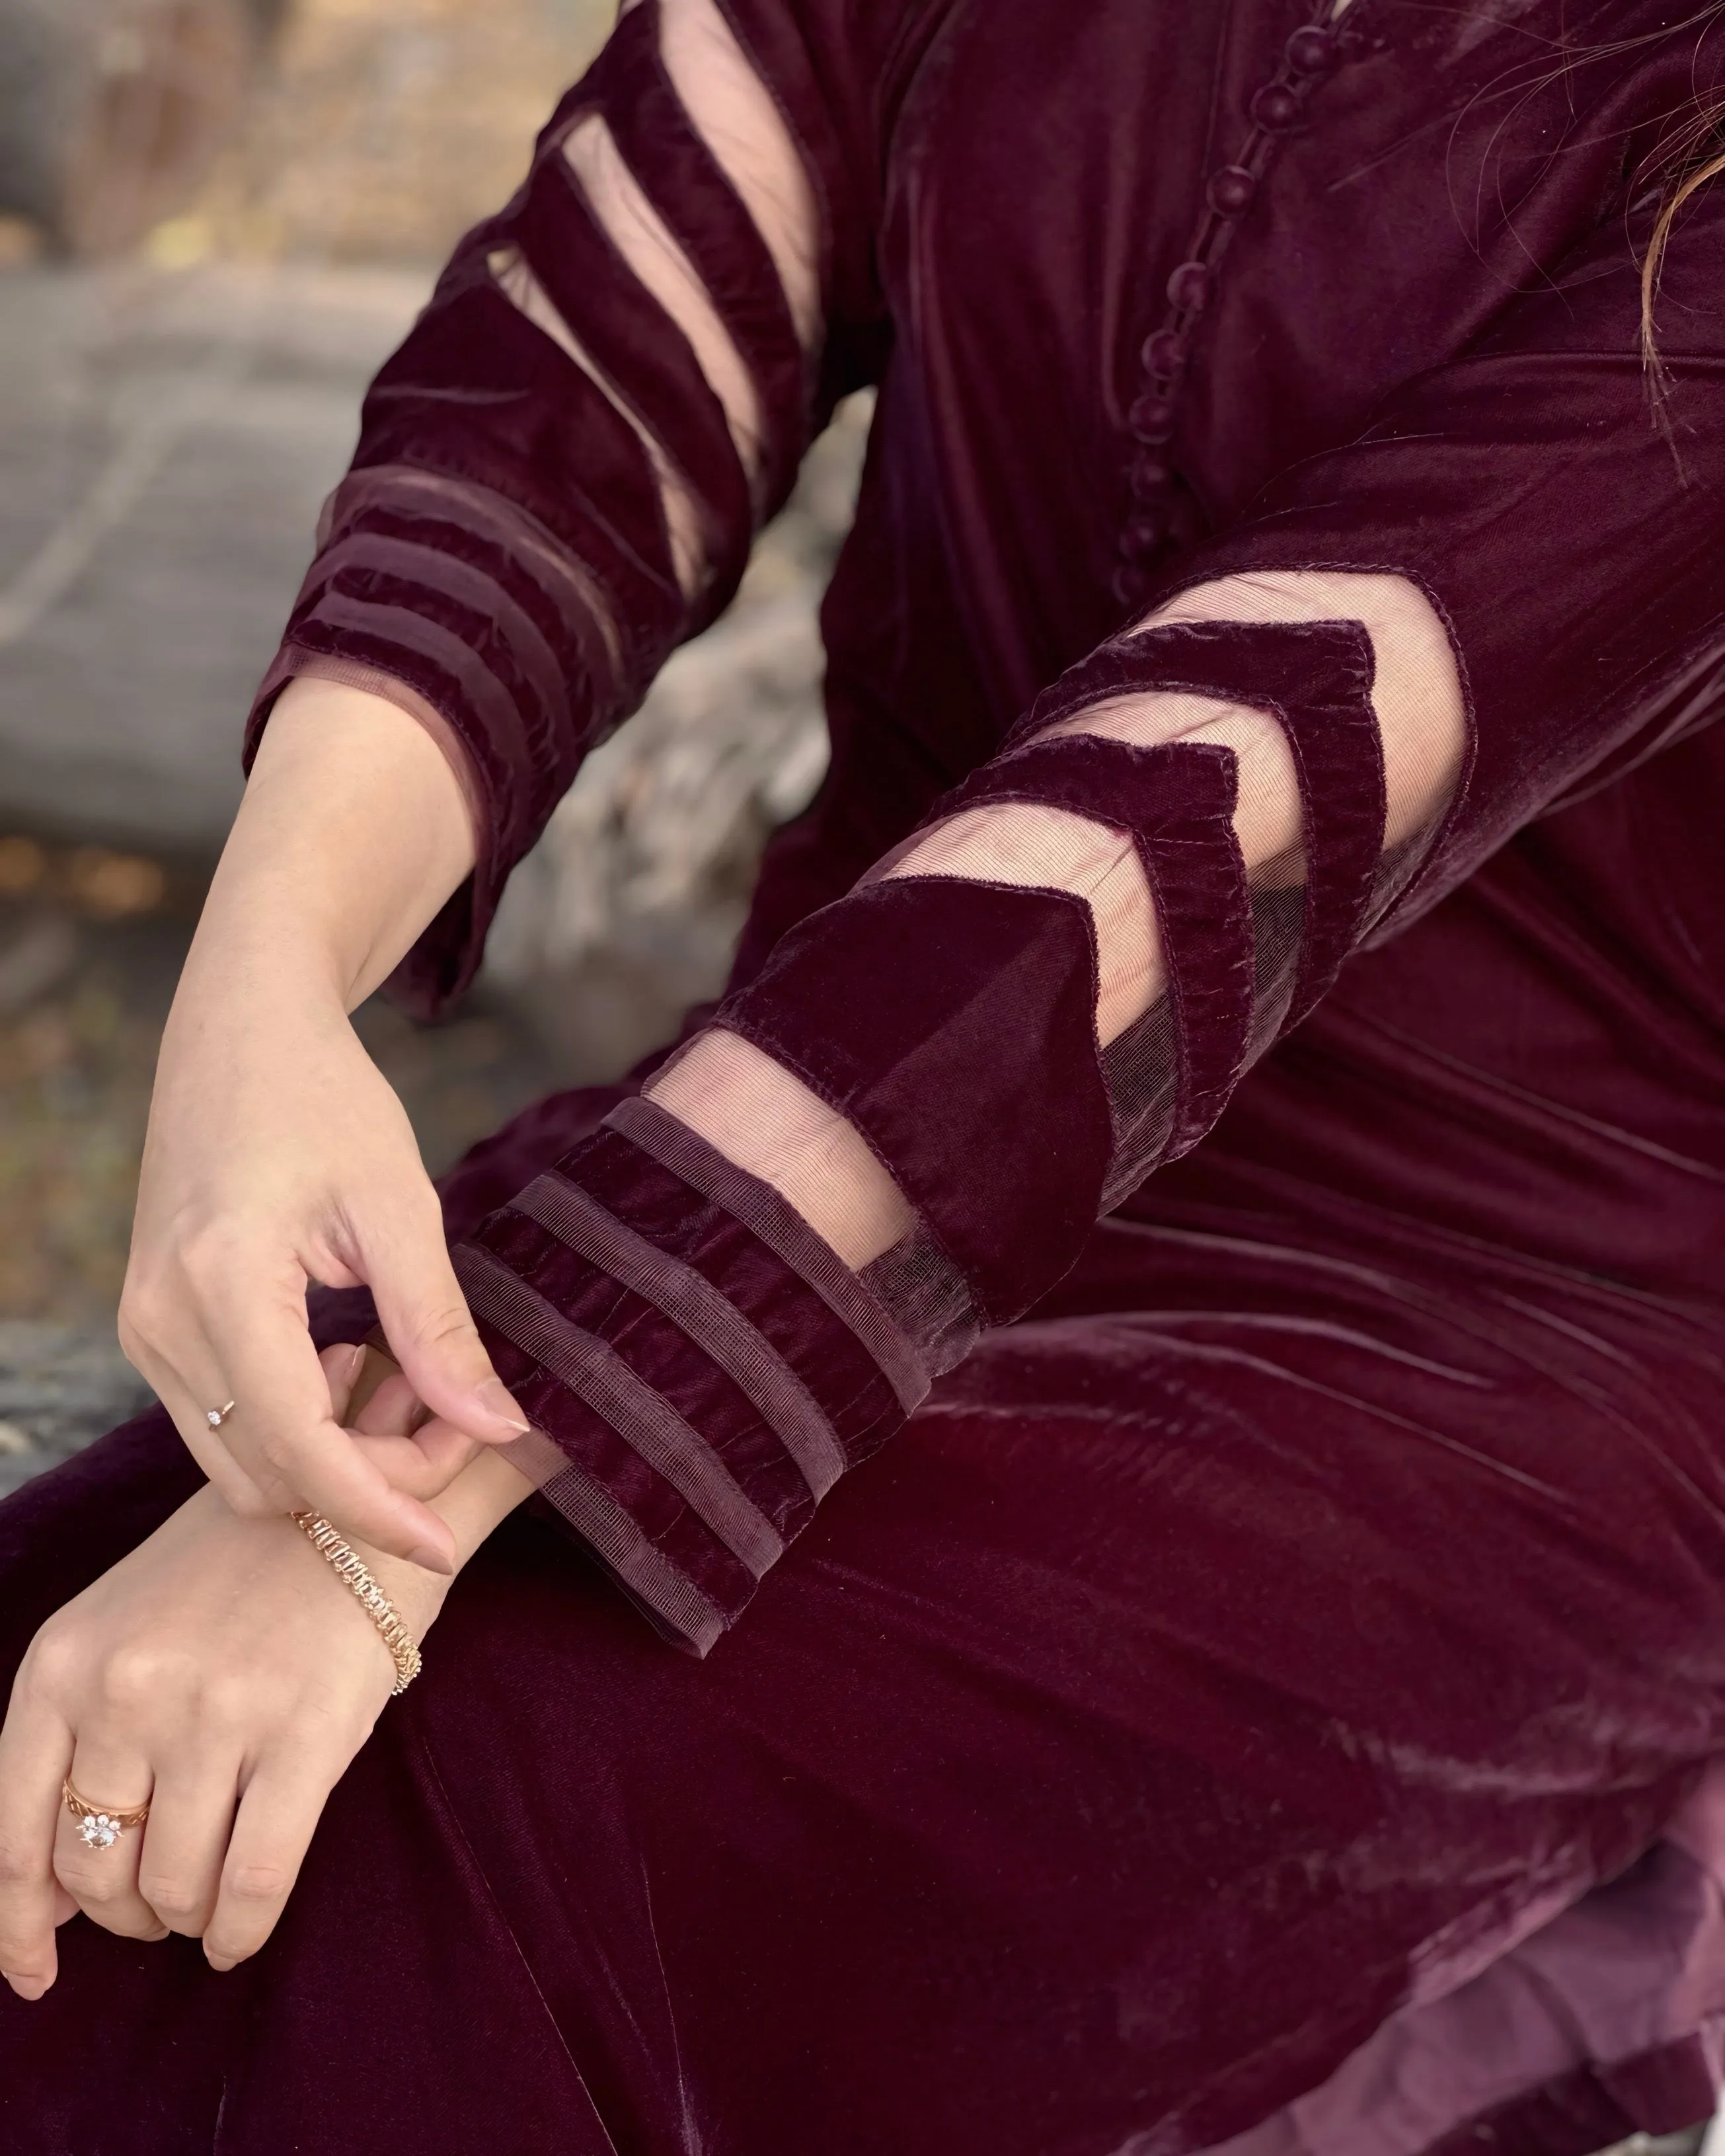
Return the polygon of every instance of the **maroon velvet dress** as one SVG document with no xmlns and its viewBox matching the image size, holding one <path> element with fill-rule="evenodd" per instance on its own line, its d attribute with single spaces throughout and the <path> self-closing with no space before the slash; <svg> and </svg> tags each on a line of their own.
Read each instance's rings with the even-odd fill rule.
<svg viewBox="0 0 1725 2156">
<path fill-rule="evenodd" d="M 379 687 L 434 728 L 472 789 L 481 863 L 402 971 L 422 1006 L 459 990 L 508 869 L 675 643 L 714 616 L 834 399 L 880 386 L 860 513 L 825 607 L 833 769 L 814 808 L 773 844 L 726 1001 L 639 1086 L 547 1100 L 475 1152 L 446 1187 L 459 1272 L 501 1369 L 538 1425 L 519 1455 L 542 1489 L 461 1577 L 426 1662 L 333 1796 L 277 1937 L 235 1974 L 73 1922 L 47 1999 L 0 1999 L 0 2146 L 18 2156 L 1404 2156 L 1478 2148 L 1566 2156 L 1707 2113 L 1725 2015 L 1725 1844 L 1708 1769 L 1725 1749 L 1725 192 L 1704 189 L 1678 220 L 1660 295 L 1661 377 L 1643 367 L 1639 287 L 1666 129 L 1725 80 L 1725 33 L 1650 0 L 1214 1 L 635 0 L 503 213 L 471 235 L 382 375 L 259 711 L 307 670 Z M 0 1655 L 183 1498 L 196 1474 L 159 1414 L 118 1432 L 0 1507 Z M 352 1297 L 317 1311 L 326 1338 L 370 1322 Z"/>
</svg>

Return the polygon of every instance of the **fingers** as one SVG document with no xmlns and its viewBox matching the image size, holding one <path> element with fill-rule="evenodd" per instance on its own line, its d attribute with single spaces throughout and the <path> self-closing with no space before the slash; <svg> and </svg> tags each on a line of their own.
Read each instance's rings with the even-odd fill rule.
<svg viewBox="0 0 1725 2156">
<path fill-rule="evenodd" d="M 208 1312 L 211 1345 L 238 1402 L 221 1431 L 230 1451 L 278 1510 L 310 1507 L 324 1514 L 344 1533 L 443 1573 L 454 1570 L 454 1540 L 446 1524 L 417 1498 L 393 1488 L 382 1470 L 359 1450 L 331 1412 L 330 1383 L 305 1328 L 303 1308 L 286 1309 L 274 1289 L 240 1281 Z"/>
<path fill-rule="evenodd" d="M 120 1311 L 119 1342 L 125 1356 L 157 1392 L 196 1463 L 234 1512 L 244 1517 L 264 1517 L 275 1510 L 207 1419 L 208 1409 L 222 1406 L 229 1396 L 220 1391 L 220 1378 L 208 1376 L 201 1397 L 197 1389 L 197 1376 L 213 1372 L 218 1366 L 207 1342 L 199 1336 L 179 1351 L 190 1372 L 176 1368 L 157 1348 L 140 1318 L 140 1294 L 129 1279 Z"/>
<path fill-rule="evenodd" d="M 166 1927 L 138 1890 L 138 1866 L 141 1835 L 137 1826 L 121 1828 L 110 1815 L 149 1804 L 154 1779 L 146 1761 L 131 1748 L 80 1739 L 74 1749 L 69 1777 L 82 1799 L 109 1816 L 106 1825 L 100 1818 L 82 1827 L 62 1801 L 54 1833 L 54 1874 L 85 1914 L 108 1931 L 140 1940 L 164 1937 Z"/>
<path fill-rule="evenodd" d="M 382 1330 L 414 1393 L 433 1412 L 480 1442 L 505 1445 L 528 1433 L 528 1421 L 495 1371 L 462 1296 L 439 1228 L 435 1233 L 393 1240 L 387 1249 L 366 1252 L 368 1274 Z"/>
<path fill-rule="evenodd" d="M 352 1343 L 339 1343 L 327 1347 L 320 1353 L 319 1362 L 329 1389 L 331 1415 L 338 1423 L 347 1424 L 359 1379 L 367 1361 L 367 1350 L 362 1346 Z"/>
<path fill-rule="evenodd" d="M 223 1862 L 214 1912 L 203 1933 L 206 1957 L 213 1969 L 224 1971 L 257 1952 L 273 1931 L 295 1880 L 335 1777 L 300 1753 L 265 1755 L 241 1799 Z"/>
<path fill-rule="evenodd" d="M 208 1424 L 206 1414 L 177 1379 L 164 1373 L 151 1379 L 189 1453 L 231 1510 L 243 1518 L 267 1517 L 280 1511 L 231 1452 L 220 1434 Z"/>
<path fill-rule="evenodd" d="M 18 1672 L 3 1731 L 0 1731 L 0 1972 L 16 1994 L 30 2000 L 41 1997 L 53 1983 L 58 1969 L 54 1928 L 63 1917 L 64 1897 L 54 1876 L 53 1856 L 62 1786 L 72 1756 L 73 1738 L 67 1723 L 40 1697 L 33 1650 Z"/>
<path fill-rule="evenodd" d="M 173 1358 L 151 1342 L 167 1336 L 141 1291 L 134 1291 L 125 1330 L 126 1352 L 156 1386 L 186 1443 L 229 1507 L 244 1517 L 309 1507 L 324 1513 L 345 1533 L 447 1576 L 454 1568 L 454 1543 L 446 1524 L 415 1495 L 393 1487 L 384 1470 L 354 1445 L 331 1411 L 331 1383 L 306 1330 L 302 1275 L 270 1276 L 236 1259 L 224 1277 L 206 1269 L 202 1284 L 197 1338 L 177 1343 Z M 208 1422 L 208 1411 L 232 1399 L 235 1404 L 216 1432 Z M 421 1469 L 413 1479 L 442 1486 Z"/>
<path fill-rule="evenodd" d="M 165 1767 L 158 1775 L 137 1863 L 137 1886 L 140 1895 L 164 1927 L 184 1936 L 202 1936 L 213 1914 L 235 1812 L 239 1761 L 234 1754 L 202 1757 L 193 1769 Z"/>
</svg>

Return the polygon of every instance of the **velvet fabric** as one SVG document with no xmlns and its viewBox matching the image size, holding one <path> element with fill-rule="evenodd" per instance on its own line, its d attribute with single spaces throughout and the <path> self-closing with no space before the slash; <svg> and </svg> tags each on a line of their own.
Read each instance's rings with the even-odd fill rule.
<svg viewBox="0 0 1725 2156">
<path fill-rule="evenodd" d="M 1073 1261 L 1093 1219 L 1112 1146 L 1112 1126 L 1095 1040 L 1096 978 L 1088 909 L 1065 892 L 1008 889 L 941 878 L 911 876 L 874 883 L 786 935 L 760 976 L 721 1004 L 716 1023 L 765 1050 L 865 1135 L 969 1286 L 984 1317 L 999 1323 L 1021 1313 L 1041 1287 Z M 1014 1164 L 1009 1177 L 987 1173 L 1003 1142 Z"/>
<path fill-rule="evenodd" d="M 457 1273 L 499 1371 L 536 1428 L 521 1463 L 554 1506 L 585 1533 L 599 1508 L 608 1525 L 598 1555 L 675 1644 L 704 1654 L 737 1616 L 845 1466 L 869 1455 L 903 1419 L 905 1409 L 862 1335 L 837 1317 L 800 1273 L 738 1217 L 614 1130 L 602 1129 L 569 1152 L 454 1251 Z M 665 1582 L 667 1565 L 676 1578 L 668 1603 L 649 1581 Z"/>
<path fill-rule="evenodd" d="M 1297 1024 L 1325 992 L 1359 937 L 1379 865 L 1386 820 L 1384 760 L 1372 701 L 1374 657 L 1371 639 L 1358 622 L 1175 623 L 1126 635 L 1100 648 L 1039 697 L 1024 726 L 1029 737 L 1102 701 L 1153 690 L 1184 691 L 1271 713 L 1282 729 L 1292 754 L 1301 804 L 1304 901 L 1298 974 L 1284 1025 Z M 1183 1152 L 1203 1133 L 1195 1127 Z"/>
<path fill-rule="evenodd" d="M 1147 749 L 1100 737 L 1083 736 L 1025 747 L 990 765 L 937 803 L 936 815 L 988 800 L 1009 799 L 1064 807 L 1123 828 L 1132 834 L 1153 894 L 1170 988 L 1166 1014 L 1153 1010 L 1142 1023 L 1172 1024 L 1179 1059 L 1178 1092 L 1167 1149 L 1169 1158 L 1187 1152 L 1214 1122 L 1247 1057 L 1252 1010 L 1253 928 L 1246 875 L 1231 820 L 1238 792 L 1235 760 L 1227 750 L 1202 744 Z M 1039 1092 L 1060 1085 L 1059 1075 L 1038 1070 L 1029 1081 Z"/>
<path fill-rule="evenodd" d="M 1322 2156 L 1400 2156 L 1498 2139 L 1543 2156 L 1702 2103 L 1717 2059 L 1717 1904 L 1668 1855 L 1725 1743 L 1725 921 L 1716 870 L 1725 786 L 1717 562 L 1725 535 L 1725 195 L 1704 190 L 1675 230 L 1659 311 L 1665 384 L 1651 405 L 1639 346 L 1640 269 L 1670 118 L 1725 81 L 1719 34 L 1644 0 L 1457 8 L 1358 0 L 1339 21 L 1282 0 L 1183 8 L 1026 0 L 726 0 L 721 19 L 793 145 L 814 206 L 820 328 L 800 353 L 773 253 L 662 60 L 684 0 L 639 0 L 607 56 L 557 110 L 521 193 L 470 239 L 380 382 L 255 721 L 307 660 L 376 669 L 434 709 L 468 763 L 485 819 L 480 868 L 403 970 L 422 1004 L 467 978 L 506 870 L 677 638 L 711 615 L 833 396 L 865 380 L 880 393 L 857 521 L 824 607 L 834 765 L 814 808 L 773 843 L 737 962 L 732 1013 L 857 1116 L 945 1259 L 1002 1323 L 937 1382 L 879 1277 L 853 1276 L 783 1201 L 649 1102 L 565 1094 L 498 1135 L 449 1178 L 446 1212 L 502 1368 L 542 1424 L 547 1507 L 510 1522 L 458 1584 L 426 1663 L 335 1795 L 278 1939 L 234 1976 L 70 1926 L 61 1984 L 38 2006 L 0 1999 L 0 2138 L 33 2156 L 432 2149 L 1177 2156 L 1287 2127 Z M 1151 697 L 1204 665 L 1206 691 L 1280 715 L 1300 746 L 1308 870 L 1299 993 L 1330 992 L 1237 1086 L 1215 1128 L 1093 1225 L 1115 1134 L 1081 902 L 930 877 L 855 886 L 973 773 L 1009 774 L 1027 714 L 1062 677 Z M 1403 579 L 1441 621 L 1466 691 L 1469 752 L 1442 825 L 1382 947 L 1355 948 L 1385 804 L 1360 624 L 1138 630 L 1153 604 L 1217 579 L 1343 571 Z M 185 1494 L 192 1472 L 159 1416 L 116 1435 L 0 1508 L 0 1657 Z M 669 318 L 656 326 L 558 160 L 587 113 L 600 112 L 747 359 L 768 447 L 752 477 Z M 1471 2112 L 1459 2066 L 1411 2137 L 1393 2106 L 1349 2101 L 1404 2035 L 1439 2057 L 1444 2006 L 1544 1957 L 1576 1987 L 1567 2051 L 1531 2029 Z M 654 345 L 615 399 L 497 281 L 494 257 L 522 263 L 616 367 L 642 335 Z M 1219 993 L 1186 1060 L 1181 1131 L 1220 1100 L 1239 996 Z M 1682 1937 L 1627 1998 L 1597 1961 L 1614 1928 Z M 855 1471 L 814 1497 L 787 1431 L 824 1422 Z M 603 1209 L 608 1259 L 561 1233 L 545 1176 Z M 710 550 L 685 589 L 670 519 L 680 486 Z M 1173 978 L 1219 924 L 1195 897 Z"/>
</svg>

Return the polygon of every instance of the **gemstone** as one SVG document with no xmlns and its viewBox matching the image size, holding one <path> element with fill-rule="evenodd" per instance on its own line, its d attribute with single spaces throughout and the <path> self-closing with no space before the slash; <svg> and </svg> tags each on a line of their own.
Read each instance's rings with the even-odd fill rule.
<svg viewBox="0 0 1725 2156">
<path fill-rule="evenodd" d="M 1297 125 L 1301 116 L 1301 103 L 1296 91 L 1284 85 L 1274 82 L 1261 88 L 1253 98 L 1250 107 L 1251 117 L 1269 134 L 1287 133 Z"/>
<path fill-rule="evenodd" d="M 1209 293 L 1212 275 L 1205 264 L 1197 260 L 1189 260 L 1178 265 L 1171 274 L 1166 290 L 1170 304 L 1183 312 L 1193 312 L 1203 309 Z"/>
<path fill-rule="evenodd" d="M 1331 32 L 1317 25 L 1308 25 L 1294 32 L 1286 43 L 1286 54 L 1289 67 L 1298 74 L 1314 77 L 1327 74 L 1335 65 L 1337 56 L 1336 39 Z"/>
<path fill-rule="evenodd" d="M 1177 332 L 1163 329 L 1147 337 L 1142 346 L 1141 355 L 1144 366 L 1153 374 L 1168 380 L 1176 377 L 1183 371 L 1185 357 L 1184 341 Z"/>
<path fill-rule="evenodd" d="M 1250 203 L 1258 183 L 1253 173 L 1241 166 L 1231 165 L 1219 169 L 1210 178 L 1207 198 L 1210 207 L 1217 214 L 1231 218 L 1241 214 Z"/>
<path fill-rule="evenodd" d="M 88 1846 L 104 1848 L 111 1846 L 117 1840 L 121 1830 L 117 1823 L 104 1812 L 85 1815 L 79 1825 L 78 1833 Z"/>
</svg>

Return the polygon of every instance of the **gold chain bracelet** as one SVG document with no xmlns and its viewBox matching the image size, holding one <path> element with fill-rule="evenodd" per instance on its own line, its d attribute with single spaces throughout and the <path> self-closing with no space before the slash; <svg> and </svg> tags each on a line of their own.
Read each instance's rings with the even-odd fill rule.
<svg viewBox="0 0 1725 2156">
<path fill-rule="evenodd" d="M 397 1676 L 391 1697 L 400 1695 L 419 1673 L 422 1665 L 421 1651 L 403 1619 L 364 1563 L 326 1518 L 310 1510 L 293 1512 L 290 1517 L 355 1595 L 378 1630 L 396 1665 Z"/>
</svg>

